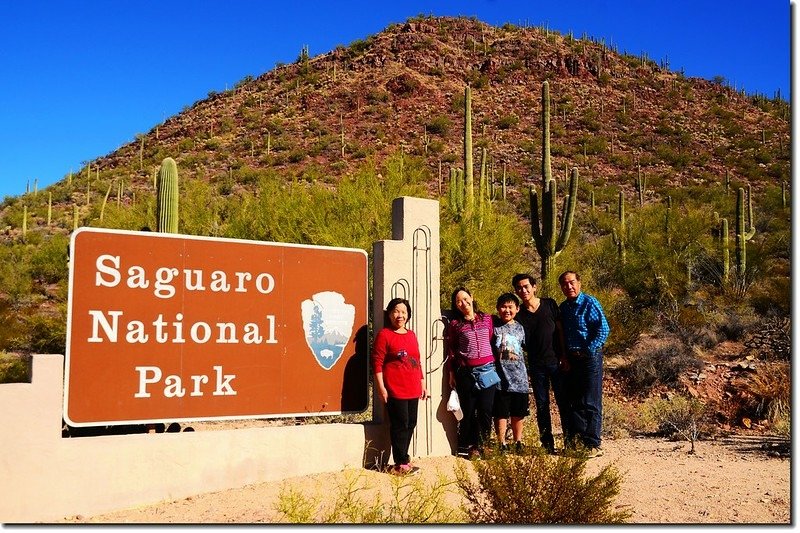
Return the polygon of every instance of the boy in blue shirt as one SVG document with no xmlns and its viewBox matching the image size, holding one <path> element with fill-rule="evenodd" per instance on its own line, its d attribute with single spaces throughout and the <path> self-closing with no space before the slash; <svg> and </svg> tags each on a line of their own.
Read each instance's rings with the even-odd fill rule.
<svg viewBox="0 0 800 533">
<path fill-rule="evenodd" d="M 519 301 L 514 294 L 504 293 L 498 298 L 496 306 L 497 313 L 494 317 L 494 332 L 492 340 L 492 347 L 496 358 L 499 362 L 498 373 L 501 377 L 500 390 L 496 392 L 493 409 L 494 423 L 501 450 L 507 450 L 506 436 L 507 422 L 510 417 L 515 450 L 520 452 L 523 447 L 522 440 L 524 418 L 529 415 L 529 385 L 523 349 L 525 344 L 525 333 L 522 325 L 514 319 L 519 311 Z"/>
</svg>

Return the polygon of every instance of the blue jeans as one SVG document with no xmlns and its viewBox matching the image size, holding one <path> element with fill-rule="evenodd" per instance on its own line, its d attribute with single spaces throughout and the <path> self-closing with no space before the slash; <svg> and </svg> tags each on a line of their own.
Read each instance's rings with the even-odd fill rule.
<svg viewBox="0 0 800 533">
<path fill-rule="evenodd" d="M 559 371 L 558 363 L 548 365 L 530 365 L 531 384 L 535 403 L 537 424 L 542 446 L 547 449 L 553 449 L 554 443 L 550 410 L 550 388 L 552 388 L 558 410 L 565 441 L 569 439 L 570 417 L 570 408 L 564 387 L 564 375 Z"/>
<path fill-rule="evenodd" d="M 602 419 L 602 386 L 603 366 L 602 353 L 600 351 L 593 353 L 585 354 L 579 358 L 570 358 L 570 369 L 567 380 L 567 395 L 572 409 L 569 435 L 587 447 L 599 447 L 601 443 Z"/>
</svg>

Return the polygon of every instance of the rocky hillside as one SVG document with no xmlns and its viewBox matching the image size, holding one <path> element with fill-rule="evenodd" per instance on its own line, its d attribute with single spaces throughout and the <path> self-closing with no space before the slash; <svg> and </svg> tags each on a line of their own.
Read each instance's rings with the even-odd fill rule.
<svg viewBox="0 0 800 533">
<path fill-rule="evenodd" d="M 513 197 L 518 198 L 528 184 L 537 183 L 541 174 L 541 81 L 550 79 L 553 170 L 557 175 L 573 165 L 580 169 L 582 187 L 616 184 L 632 190 L 637 172 L 645 173 L 653 187 L 723 182 L 726 173 L 733 184 L 750 183 L 755 189 L 789 180 L 789 136 L 788 105 L 784 100 L 744 95 L 718 82 L 686 77 L 669 69 L 667 62 L 624 53 L 595 38 L 563 35 L 538 27 L 490 26 L 474 19 L 421 17 L 387 27 L 384 31 L 312 58 L 303 50 L 294 64 L 280 66 L 255 78 L 245 77 L 232 89 L 197 102 L 112 153 L 97 158 L 68 181 L 93 176 L 90 185 L 101 199 L 112 179 L 125 181 L 124 201 L 132 201 L 137 190 L 152 190 L 152 174 L 165 156 L 176 158 L 183 178 L 209 180 L 224 194 L 252 184 L 255 171 L 272 168 L 287 179 L 321 180 L 334 183 L 370 158 L 377 162 L 398 151 L 423 157 L 430 168 L 430 191 L 437 194 L 439 176 L 446 176 L 450 165 L 462 166 L 464 86 L 472 86 L 473 127 L 476 149 L 487 147 L 496 180 L 506 167 Z M 83 205 L 87 188 L 74 184 L 57 200 Z M 41 210 L 33 214 L 41 224 L 45 215 Z"/>
</svg>

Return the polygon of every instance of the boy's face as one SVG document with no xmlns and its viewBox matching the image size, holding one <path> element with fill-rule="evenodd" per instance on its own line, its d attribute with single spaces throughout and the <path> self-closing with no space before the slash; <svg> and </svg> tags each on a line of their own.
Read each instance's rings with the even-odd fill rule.
<svg viewBox="0 0 800 533">
<path fill-rule="evenodd" d="M 509 322 L 514 319 L 519 309 L 517 305 L 514 302 L 510 301 L 504 303 L 497 307 L 498 315 L 504 323 Z"/>
</svg>

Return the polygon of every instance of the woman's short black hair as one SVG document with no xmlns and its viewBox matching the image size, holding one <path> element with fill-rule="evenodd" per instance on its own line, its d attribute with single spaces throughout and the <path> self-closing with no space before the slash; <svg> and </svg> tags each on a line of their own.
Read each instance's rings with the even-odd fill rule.
<svg viewBox="0 0 800 533">
<path fill-rule="evenodd" d="M 384 324 L 389 324 L 389 313 L 396 307 L 401 304 L 405 305 L 407 309 L 407 317 L 410 321 L 412 314 L 412 312 L 410 304 L 407 299 L 401 298 L 394 298 L 388 303 L 384 312 Z"/>
</svg>

